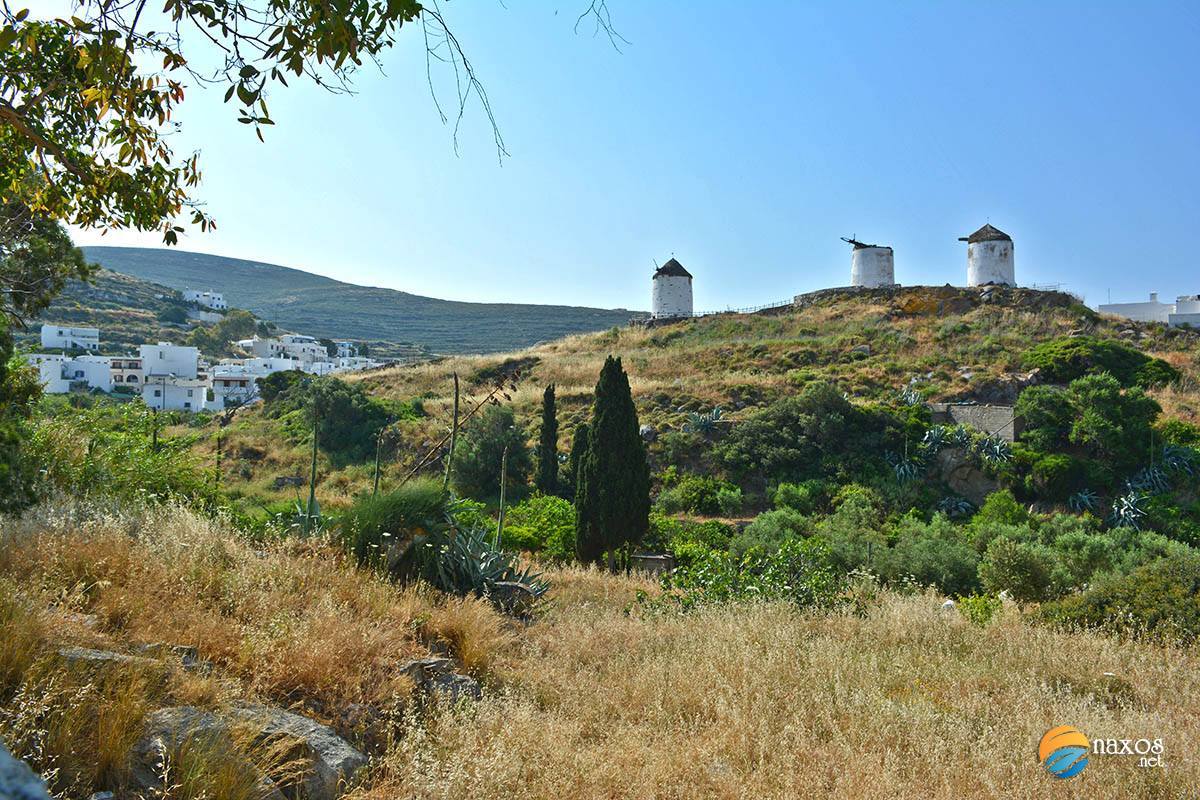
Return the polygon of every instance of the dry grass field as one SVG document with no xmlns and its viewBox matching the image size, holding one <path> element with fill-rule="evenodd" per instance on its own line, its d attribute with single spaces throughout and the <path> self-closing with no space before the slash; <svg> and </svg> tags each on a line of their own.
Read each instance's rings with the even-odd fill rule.
<svg viewBox="0 0 1200 800">
<path fill-rule="evenodd" d="M 312 542 L 249 544 L 221 526 L 176 509 L 145 512 L 99 511 L 60 501 L 5 524 L 0 559 L 0 682 L 12 701 L 0 716 L 0 733 L 18 752 L 36 742 L 78 791 L 120 786 L 129 746 L 147 710 L 180 703 L 216 709 L 242 698 L 267 699 L 330 723 L 375 756 L 352 798 L 686 798 L 708 797 L 963 798 L 1131 798 L 1194 797 L 1200 782 L 1200 651 L 1038 627 L 1011 606 L 985 628 L 940 608 L 941 597 L 858 590 L 862 613 L 802 613 L 784 604 L 723 606 L 682 614 L 653 610 L 637 602 L 638 592 L 655 593 L 650 581 L 577 569 L 551 570 L 552 592 L 542 612 L 528 625 L 503 618 L 482 601 L 450 599 L 423 587 L 397 587 L 352 567 L 330 546 Z M 55 647 L 71 644 L 128 652 L 152 642 L 193 645 L 216 667 L 211 676 L 173 671 L 163 682 L 132 671 L 84 689 L 51 658 Z M 1131 757 L 1097 756 L 1081 775 L 1066 782 L 1051 777 L 1036 761 L 1037 742 L 1044 730 L 1071 723 L 1091 737 L 1164 739 L 1166 769 L 1139 768 Z M 397 664 L 441 648 L 485 685 L 483 702 L 457 706 L 417 704 Z M 366 707 L 381 710 L 373 726 L 365 727 L 349 712 Z"/>
</svg>

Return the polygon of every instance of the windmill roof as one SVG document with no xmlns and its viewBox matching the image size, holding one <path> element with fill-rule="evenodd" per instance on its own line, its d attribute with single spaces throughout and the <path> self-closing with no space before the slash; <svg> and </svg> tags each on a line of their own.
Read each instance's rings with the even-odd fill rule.
<svg viewBox="0 0 1200 800">
<path fill-rule="evenodd" d="M 663 276 L 693 277 L 673 256 L 669 261 L 657 269 L 654 275 L 655 278 Z"/>
<path fill-rule="evenodd" d="M 967 237 L 960 237 L 959 240 L 974 243 L 986 241 L 1013 241 L 1009 235 L 989 224 L 986 224 Z"/>
</svg>

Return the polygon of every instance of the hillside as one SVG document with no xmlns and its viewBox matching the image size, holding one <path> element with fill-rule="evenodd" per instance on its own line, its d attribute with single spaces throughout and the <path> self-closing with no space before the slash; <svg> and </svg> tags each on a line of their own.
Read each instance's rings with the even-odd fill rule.
<svg viewBox="0 0 1200 800">
<path fill-rule="evenodd" d="M 186 344 L 189 332 L 200 323 L 177 324 L 163 321 L 159 315 L 179 305 L 180 299 L 175 288 L 106 269 L 99 269 L 90 282 L 71 280 L 46 310 L 31 322 L 27 329 L 16 332 L 18 346 L 36 348 L 40 345 L 40 326 L 43 322 L 100 328 L 101 332 L 101 353 L 118 354 L 135 352 L 139 344 L 164 341 L 179 344 Z M 428 350 L 404 342 L 374 338 L 366 340 L 373 356 L 379 359 L 417 360 L 429 357 Z"/>
<path fill-rule="evenodd" d="M 162 341 L 182 344 L 189 326 L 164 323 L 157 316 L 174 306 L 174 289 L 138 278 L 100 269 L 89 283 L 73 280 L 68 282 L 46 311 L 33 320 L 26 330 L 16 332 L 17 345 L 37 347 L 40 342 L 40 326 L 43 322 L 97 328 L 101 330 L 102 353 L 118 354 L 136 351 L 137 345 Z"/>
<path fill-rule="evenodd" d="M 283 327 L 311 335 L 371 340 L 408 341 L 438 353 L 471 353 L 505 351 L 582 332 L 601 330 L 628 323 L 635 312 L 566 306 L 468 303 L 435 299 L 389 289 L 353 285 L 303 271 L 270 264 L 167 249 L 109 247 L 84 247 L 87 257 L 106 268 L 178 289 L 204 287 L 222 291 L 230 305 L 248 310 Z"/>
<path fill-rule="evenodd" d="M 812 382 L 829 381 L 856 403 L 896 403 L 901 390 L 911 386 L 926 401 L 972 401 L 1010 405 L 1033 379 L 1022 358 L 1029 347 L 1074 333 L 1121 341 L 1175 365 L 1184 379 L 1151 391 L 1167 418 L 1200 425 L 1200 335 L 1153 325 L 1136 325 L 1095 314 L 1066 295 L 1016 289 L 985 302 L 972 290 L 913 287 L 896 292 L 817 295 L 805 306 L 769 314 L 724 314 L 652 328 L 628 327 L 568 337 L 527 349 L 491 355 L 461 356 L 347 377 L 376 398 L 396 403 L 419 403 L 421 414 L 398 423 L 394 462 L 384 464 L 385 476 L 401 476 L 448 428 L 451 410 L 452 374 L 460 374 L 467 397 L 478 397 L 494 375 L 520 367 L 523 377 L 509 404 L 531 439 L 536 434 L 542 391 L 549 382 L 557 386 L 560 452 L 568 451 L 574 429 L 589 413 L 597 374 L 607 354 L 623 356 L 640 419 L 659 433 L 649 450 L 657 469 L 680 459 L 701 471 L 711 470 L 706 448 L 681 435 L 691 414 L 723 409 L 716 437 L 779 400 L 797 395 Z M 284 421 L 270 418 L 260 409 L 246 409 L 228 431 L 227 486 L 263 501 L 294 496 L 295 490 L 272 489 L 274 477 L 306 473 L 308 440 L 289 434 Z M 337 505 L 370 484 L 369 464 L 322 469 L 319 490 L 323 501 Z M 211 441 L 201 449 L 211 459 Z"/>
</svg>

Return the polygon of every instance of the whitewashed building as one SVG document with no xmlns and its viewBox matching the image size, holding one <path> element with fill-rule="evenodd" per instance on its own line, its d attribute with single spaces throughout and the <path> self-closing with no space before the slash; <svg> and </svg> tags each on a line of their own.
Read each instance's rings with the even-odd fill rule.
<svg viewBox="0 0 1200 800">
<path fill-rule="evenodd" d="M 46 394 L 62 394 L 73 392 L 97 390 L 109 393 L 112 388 L 109 357 L 88 354 L 71 357 L 57 354 L 32 354 L 25 357 L 26 361 L 38 370 L 39 380 Z"/>
<path fill-rule="evenodd" d="M 314 337 L 295 334 L 284 334 L 277 338 L 264 338 L 256 336 L 249 339 L 240 340 L 235 343 L 239 348 L 259 358 L 291 358 L 306 363 L 329 361 L 330 357 L 325 347 Z"/>
<path fill-rule="evenodd" d="M 208 398 L 209 387 L 207 381 L 166 375 L 147 375 L 141 390 L 142 399 L 148 407 L 160 410 L 202 411 L 208 408 Z"/>
<path fill-rule="evenodd" d="M 657 269 L 652 278 L 652 318 L 660 318 L 693 317 L 693 277 L 674 257 Z"/>
<path fill-rule="evenodd" d="M 241 405 L 258 398 L 257 380 L 279 371 L 301 370 L 301 363 L 295 359 L 283 358 L 249 358 L 245 359 L 227 359 L 212 367 L 210 371 L 213 394 L 213 407 L 221 409 L 234 404 Z"/>
<path fill-rule="evenodd" d="M 153 376 L 171 376 L 184 379 L 197 379 L 199 374 L 200 360 L 198 348 L 171 344 L 166 342 L 160 342 L 155 345 L 139 345 L 139 355 L 142 362 L 143 380 L 147 382 Z"/>
<path fill-rule="evenodd" d="M 340 359 L 345 358 L 352 358 L 358 356 L 358 347 L 355 342 L 347 341 L 339 341 L 335 343 L 337 348 L 336 357 Z"/>
<path fill-rule="evenodd" d="M 111 381 L 114 388 L 127 387 L 132 388 L 140 393 L 140 388 L 143 382 L 144 373 L 140 356 L 113 356 L 110 360 Z"/>
<path fill-rule="evenodd" d="M 209 290 L 201 290 L 185 289 L 182 294 L 184 301 L 203 308 L 211 309 L 217 311 L 226 311 L 228 307 L 222 293 Z"/>
<path fill-rule="evenodd" d="M 41 328 L 41 344 L 43 348 L 53 349 L 98 351 L 100 344 L 100 333 L 98 328 L 84 327 L 74 327 L 51 324 L 43 324 Z"/>
<path fill-rule="evenodd" d="M 1200 327 L 1200 295 L 1185 295 L 1177 297 L 1176 303 L 1164 303 L 1159 300 L 1157 293 L 1150 293 L 1148 301 L 1139 302 L 1102 304 L 1097 307 L 1099 312 L 1123 317 L 1132 321 L 1165 323 L 1172 327 L 1187 326 Z"/>
<path fill-rule="evenodd" d="M 988 224 L 968 236 L 958 239 L 968 243 L 967 251 L 968 263 L 967 285 L 973 287 L 991 284 L 1011 286 L 1016 286 L 1013 241 L 1009 235 Z"/>
</svg>

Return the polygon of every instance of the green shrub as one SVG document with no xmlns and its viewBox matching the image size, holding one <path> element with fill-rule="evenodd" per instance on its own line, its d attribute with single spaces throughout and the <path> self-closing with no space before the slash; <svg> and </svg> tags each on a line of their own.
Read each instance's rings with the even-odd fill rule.
<svg viewBox="0 0 1200 800">
<path fill-rule="evenodd" d="M 1178 380 L 1180 376 L 1179 371 L 1161 359 L 1152 358 L 1139 351 L 1120 342 L 1087 336 L 1072 336 L 1059 338 L 1036 345 L 1025 353 L 1023 359 L 1026 366 L 1039 369 L 1044 380 L 1051 383 L 1068 383 L 1084 375 L 1102 372 L 1109 372 L 1125 387 L 1139 386 L 1145 388 Z"/>
<path fill-rule="evenodd" d="M 197 432 L 171 437 L 162 432 L 167 426 L 178 423 L 183 416 L 172 413 L 153 414 L 140 403 L 119 404 L 106 402 L 83 410 L 61 405 L 53 414 L 42 416 L 31 423 L 29 437 L 23 444 L 25 463 L 38 468 L 43 486 L 87 496 L 104 495 L 135 502 L 180 502 L 196 508 L 213 508 L 221 502 L 210 472 L 191 449 L 200 436 Z M 156 425 L 159 430 L 156 447 L 154 433 Z"/>
<path fill-rule="evenodd" d="M 836 510 L 818 523 L 816 534 L 829 545 L 832 562 L 840 571 L 847 572 L 861 568 L 873 570 L 873 559 L 883 553 L 887 545 L 887 536 L 884 530 L 881 504 L 876 493 L 865 487 L 850 485 L 843 488 L 835 498 Z"/>
<path fill-rule="evenodd" d="M 808 384 L 800 394 L 779 400 L 734 426 L 725 439 L 714 448 L 714 454 L 726 468 L 739 475 L 754 475 L 771 480 L 790 481 L 824 477 L 846 479 L 886 468 L 883 454 L 902 440 L 903 419 L 883 410 L 862 408 L 850 403 L 835 387 L 822 383 Z"/>
<path fill-rule="evenodd" d="M 525 431 L 515 420 L 513 410 L 506 406 L 489 406 L 480 416 L 471 421 L 460 435 L 454 452 L 451 479 L 457 491 L 464 496 L 479 500 L 490 500 L 499 497 L 502 462 L 507 446 L 507 489 L 520 491 L 526 486 L 532 467 L 532 459 Z"/>
<path fill-rule="evenodd" d="M 798 484 L 785 482 L 778 485 L 772 494 L 772 502 L 774 506 L 791 508 L 805 515 L 811 515 L 823 510 L 827 507 L 829 500 L 829 490 L 827 484 L 819 480 L 809 480 Z"/>
<path fill-rule="evenodd" d="M 739 487 L 733 486 L 719 488 L 717 495 L 717 502 L 720 513 L 725 516 L 734 516 L 738 514 L 743 510 L 744 504 L 744 499 L 742 491 Z"/>
<path fill-rule="evenodd" d="M 1085 479 L 1085 464 L 1077 458 L 1064 454 L 1050 454 L 1041 456 L 1032 464 L 1029 489 L 1037 495 L 1051 500 L 1064 501 L 1082 486 Z"/>
<path fill-rule="evenodd" d="M 884 550 L 876 560 L 879 574 L 888 581 L 895 582 L 911 579 L 922 585 L 935 587 L 944 595 L 964 595 L 976 591 L 979 585 L 977 574 L 979 556 L 970 542 L 967 533 L 939 513 L 927 526 L 918 519 L 906 518 L 899 523 L 896 541 L 890 549 Z"/>
<path fill-rule="evenodd" d="M 688 513 L 710 516 L 740 512 L 742 502 L 741 489 L 716 477 L 687 474 L 680 475 L 674 468 L 670 468 L 662 474 L 663 488 L 659 495 L 656 505 L 661 512 L 669 514 Z"/>
<path fill-rule="evenodd" d="M 575 552 L 575 513 L 573 505 L 561 497 L 537 494 L 511 508 L 507 513 L 504 534 L 504 542 L 507 547 L 538 553 L 546 559 L 563 562 L 573 559 Z"/>
<path fill-rule="evenodd" d="M 710 551 L 689 564 L 682 565 L 662 579 L 667 599 L 686 609 L 707 604 L 746 601 L 787 600 L 803 607 L 826 607 L 835 604 L 844 581 L 831 565 L 827 547 L 817 539 L 789 540 L 774 553 L 752 552 L 740 558 L 728 553 Z"/>
<path fill-rule="evenodd" d="M 341 540 L 360 565 L 383 568 L 388 566 L 389 556 L 397 557 L 404 546 L 415 539 L 448 528 L 449 497 L 442 489 L 441 482 L 431 478 L 412 480 L 392 492 L 361 496 L 342 516 L 339 524 Z M 406 563 L 405 568 L 412 568 L 412 563 Z"/>
<path fill-rule="evenodd" d="M 1168 419 L 1161 422 L 1157 427 L 1157 433 L 1162 441 L 1178 446 L 1185 447 L 1200 448 L 1200 426 L 1177 419 Z"/>
<path fill-rule="evenodd" d="M 975 594 L 959 598 L 958 607 L 963 616 L 972 623 L 981 627 L 986 626 L 1003 607 L 1003 603 L 997 595 Z"/>
<path fill-rule="evenodd" d="M 714 551 L 724 551 L 729 547 L 734 530 L 731 526 L 715 520 L 700 521 L 675 519 L 657 514 L 651 514 L 649 534 L 641 544 L 645 548 L 654 551 L 668 551 L 675 555 L 677 561 L 685 561 L 699 553 Z"/>
<path fill-rule="evenodd" d="M 316 414 L 317 441 L 320 447 L 338 467 L 374 457 L 378 432 L 390 420 L 389 408 L 382 402 L 372 399 L 360 384 L 350 384 L 333 377 L 304 375 L 295 371 L 274 373 L 258 382 L 266 415 L 284 420 L 286 428 L 294 438 L 307 438 L 312 428 L 312 414 Z"/>
<path fill-rule="evenodd" d="M 1048 604 L 1041 609 L 1041 618 L 1052 623 L 1093 628 L 1107 628 L 1138 635 L 1194 641 L 1200 634 L 1200 554 L 1194 553 L 1159 559 L 1137 568 L 1127 575 L 1114 575 L 1098 583 L 1088 591 Z"/>
<path fill-rule="evenodd" d="M 1047 601 L 1061 595 L 1070 584 L 1070 577 L 1052 549 L 1042 544 L 1019 541 L 1002 535 L 991 542 L 979 567 L 979 579 L 984 589 L 992 593 L 1007 592 L 1015 600 L 1022 603 Z"/>
<path fill-rule="evenodd" d="M 808 537 L 814 533 L 816 528 L 814 521 L 797 510 L 788 507 L 784 507 L 762 513 L 758 516 L 729 542 L 729 552 L 739 557 L 756 550 L 767 553 L 776 551 L 788 540 Z"/>
</svg>

